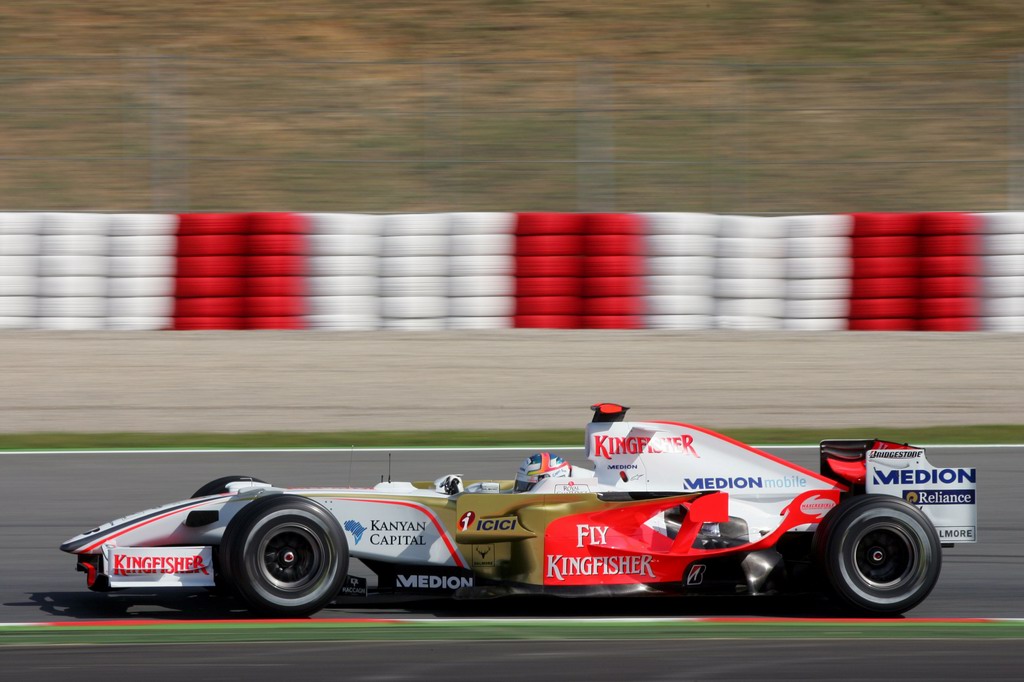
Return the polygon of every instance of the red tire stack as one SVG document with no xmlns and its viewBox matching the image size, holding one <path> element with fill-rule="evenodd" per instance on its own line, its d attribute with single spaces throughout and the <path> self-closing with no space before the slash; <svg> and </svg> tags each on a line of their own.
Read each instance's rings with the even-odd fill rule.
<svg viewBox="0 0 1024 682">
<path fill-rule="evenodd" d="M 178 225 L 174 315 L 173 329 L 181 330 L 243 329 L 246 313 L 245 283 L 246 265 L 246 220 L 242 214 L 185 214 L 180 216 Z"/>
<path fill-rule="evenodd" d="M 980 328 L 980 257 L 982 245 L 978 220 L 970 214 L 956 213 L 920 213 L 919 268 L 920 277 L 919 328 L 924 331 L 972 331 Z"/>
<path fill-rule="evenodd" d="M 583 314 L 582 327 L 595 329 L 638 329 L 644 327 L 644 239 L 642 218 L 634 214 L 593 214 L 585 217 L 583 248 L 584 255 L 582 290 Z"/>
<path fill-rule="evenodd" d="M 305 285 L 307 244 L 305 217 L 292 213 L 254 213 L 246 216 L 248 228 L 246 270 L 245 329 L 301 329 L 306 327 Z"/>
<path fill-rule="evenodd" d="M 910 331 L 917 328 L 918 306 L 918 216 L 911 214 L 894 214 L 866 213 L 855 214 L 852 241 L 853 276 L 851 287 L 849 326 L 851 330 Z"/>
<path fill-rule="evenodd" d="M 543 328 L 574 329 L 580 327 L 583 311 L 581 292 L 583 268 L 583 217 L 577 214 L 547 213 L 522 213 L 517 215 L 515 235 L 516 251 L 515 261 L 516 295 L 515 326 L 519 328 Z"/>
</svg>

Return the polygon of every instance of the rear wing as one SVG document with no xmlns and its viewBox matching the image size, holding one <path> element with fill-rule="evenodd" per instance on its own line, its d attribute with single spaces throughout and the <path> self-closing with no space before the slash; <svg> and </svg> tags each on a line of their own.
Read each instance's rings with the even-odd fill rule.
<svg viewBox="0 0 1024 682">
<path fill-rule="evenodd" d="M 821 472 L 851 485 L 854 491 L 898 497 L 919 508 L 933 523 L 943 544 L 958 543 L 973 543 L 977 541 L 976 468 L 936 468 L 927 460 L 925 448 L 875 439 L 867 440 L 827 440 L 820 443 Z"/>
</svg>

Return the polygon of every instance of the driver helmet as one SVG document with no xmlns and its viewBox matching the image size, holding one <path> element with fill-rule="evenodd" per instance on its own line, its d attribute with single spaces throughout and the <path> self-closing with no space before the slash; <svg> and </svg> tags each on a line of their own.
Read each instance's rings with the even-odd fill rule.
<svg viewBox="0 0 1024 682">
<path fill-rule="evenodd" d="M 545 452 L 540 452 L 526 458 L 518 469 L 514 488 L 515 492 L 526 492 L 530 490 L 540 481 L 548 477 L 563 478 L 571 477 L 572 471 L 572 466 L 560 456 Z"/>
</svg>

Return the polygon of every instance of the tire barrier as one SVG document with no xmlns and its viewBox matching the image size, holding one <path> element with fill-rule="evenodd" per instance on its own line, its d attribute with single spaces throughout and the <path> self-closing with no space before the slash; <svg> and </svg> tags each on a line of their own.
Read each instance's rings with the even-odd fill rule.
<svg viewBox="0 0 1024 682">
<path fill-rule="evenodd" d="M 973 331 L 980 328 L 979 319 L 980 315 L 979 280 L 981 248 L 980 221 L 974 215 L 959 213 L 926 213 L 919 216 L 920 224 L 919 246 L 920 270 L 918 328 L 923 331 Z"/>
<path fill-rule="evenodd" d="M 852 246 L 854 276 L 850 307 L 850 328 L 868 330 L 970 331 L 981 328 L 980 319 L 982 312 L 980 293 L 983 289 L 982 232 L 983 221 L 976 216 L 962 213 L 926 213 L 922 214 L 859 214 L 855 216 Z"/>
<path fill-rule="evenodd" d="M 982 279 L 980 303 L 982 328 L 990 331 L 1013 332 L 1024 332 L 1024 212 L 978 214 L 982 235 L 982 248 L 981 267 L 986 276 Z"/>
<path fill-rule="evenodd" d="M 107 309 L 106 282 L 108 271 L 107 216 L 99 214 L 77 213 L 49 213 L 41 215 L 38 270 L 37 327 L 46 330 L 101 330 L 105 328 Z"/>
<path fill-rule="evenodd" d="M 478 330 L 511 328 L 516 305 L 514 276 L 516 243 L 514 235 L 516 217 L 510 213 L 456 213 L 451 215 L 450 264 L 447 280 L 448 310 L 447 327 L 451 329 Z"/>
<path fill-rule="evenodd" d="M 39 292 L 38 272 L 40 249 L 40 216 L 32 213 L 0 213 L 0 329 L 22 329 L 35 327 Z"/>
<path fill-rule="evenodd" d="M 379 264 L 383 218 L 375 215 L 335 213 L 313 213 L 304 215 L 309 226 L 308 288 L 309 296 L 307 325 L 314 329 L 356 331 L 377 329 L 381 326 L 379 292 Z"/>
<path fill-rule="evenodd" d="M 246 250 L 245 237 L 248 225 L 245 214 L 210 214 L 182 214 L 178 218 L 176 261 L 175 298 L 173 330 L 188 330 L 244 329 L 246 312 L 245 302 Z"/>
<path fill-rule="evenodd" d="M 108 245 L 109 263 L 107 286 L 108 304 L 107 328 L 114 330 L 159 330 L 168 328 L 173 313 L 175 284 L 175 233 L 177 221 L 174 215 L 150 214 L 121 214 L 110 216 Z"/>
<path fill-rule="evenodd" d="M 785 312 L 785 220 L 781 218 L 738 216 L 721 216 L 715 268 L 716 276 L 716 326 L 723 329 L 760 330 L 782 329 Z"/>
<path fill-rule="evenodd" d="M 728 216 L 688 213 L 602 214 L 524 213 L 459 213 L 379 216 L 341 213 L 155 214 L 0 213 L 0 329 L 117 330 L 197 329 L 488 330 L 512 327 L 694 330 L 715 328 L 808 330 L 1024 331 L 1024 213 L 864 214 L 778 217 Z"/>
<path fill-rule="evenodd" d="M 247 216 L 246 232 L 245 329 L 306 329 L 306 302 L 305 283 L 307 276 L 307 221 L 300 213 L 254 213 Z"/>
<path fill-rule="evenodd" d="M 642 215 L 646 230 L 646 273 L 644 278 L 646 321 L 646 327 L 656 329 L 693 330 L 714 327 L 715 295 L 715 266 L 716 240 L 720 218 L 716 215 L 693 213 L 647 213 Z"/>
<path fill-rule="evenodd" d="M 919 268 L 916 245 L 920 221 L 915 214 L 858 213 L 853 215 L 853 225 L 851 245 L 852 274 L 849 317 L 849 330 L 908 331 L 917 329 L 919 282 Z M 903 283 L 895 289 L 888 289 L 885 285 L 895 280 Z"/>
<path fill-rule="evenodd" d="M 385 216 L 384 220 L 380 264 L 380 296 L 381 324 L 383 329 L 416 330 L 444 330 L 448 311 L 447 284 L 450 231 L 448 214 L 405 214 Z"/>
<path fill-rule="evenodd" d="M 186 214 L 179 216 L 177 239 L 177 274 L 175 286 L 174 330 L 250 329 L 302 329 L 306 327 L 306 219 L 297 213 L 253 213 L 249 214 Z"/>
<path fill-rule="evenodd" d="M 851 286 L 849 263 L 852 220 L 848 215 L 810 215 L 785 218 L 785 247 L 786 263 L 784 328 L 790 330 L 821 331 L 846 330 L 850 307 L 849 302 Z M 830 263 L 835 264 L 833 268 L 826 267 Z"/>
<path fill-rule="evenodd" d="M 643 329 L 645 310 L 643 292 L 645 257 L 644 225 L 642 217 L 632 214 L 590 214 L 583 218 L 583 277 L 581 283 L 583 317 L 581 323 L 582 328 L 601 329 Z"/>
<path fill-rule="evenodd" d="M 584 258 L 583 240 L 584 218 L 577 214 L 545 213 L 521 213 L 516 215 L 515 232 L 515 280 L 516 284 L 514 326 L 520 328 L 576 329 L 582 326 Z"/>
</svg>

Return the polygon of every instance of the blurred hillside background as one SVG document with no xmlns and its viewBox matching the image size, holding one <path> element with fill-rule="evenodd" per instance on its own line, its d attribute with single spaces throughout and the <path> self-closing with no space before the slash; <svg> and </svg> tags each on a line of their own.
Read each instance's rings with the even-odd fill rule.
<svg viewBox="0 0 1024 682">
<path fill-rule="evenodd" d="M 3 210 L 195 211 L 256 210 L 395 212 L 470 210 L 697 211 L 764 214 L 813 212 L 1024 209 L 1024 4 L 1013 0 L 835 2 L 824 0 L 718 1 L 426 0 L 414 4 L 319 0 L 188 2 L 14 0 L 0 4 L 0 204 Z"/>
</svg>

